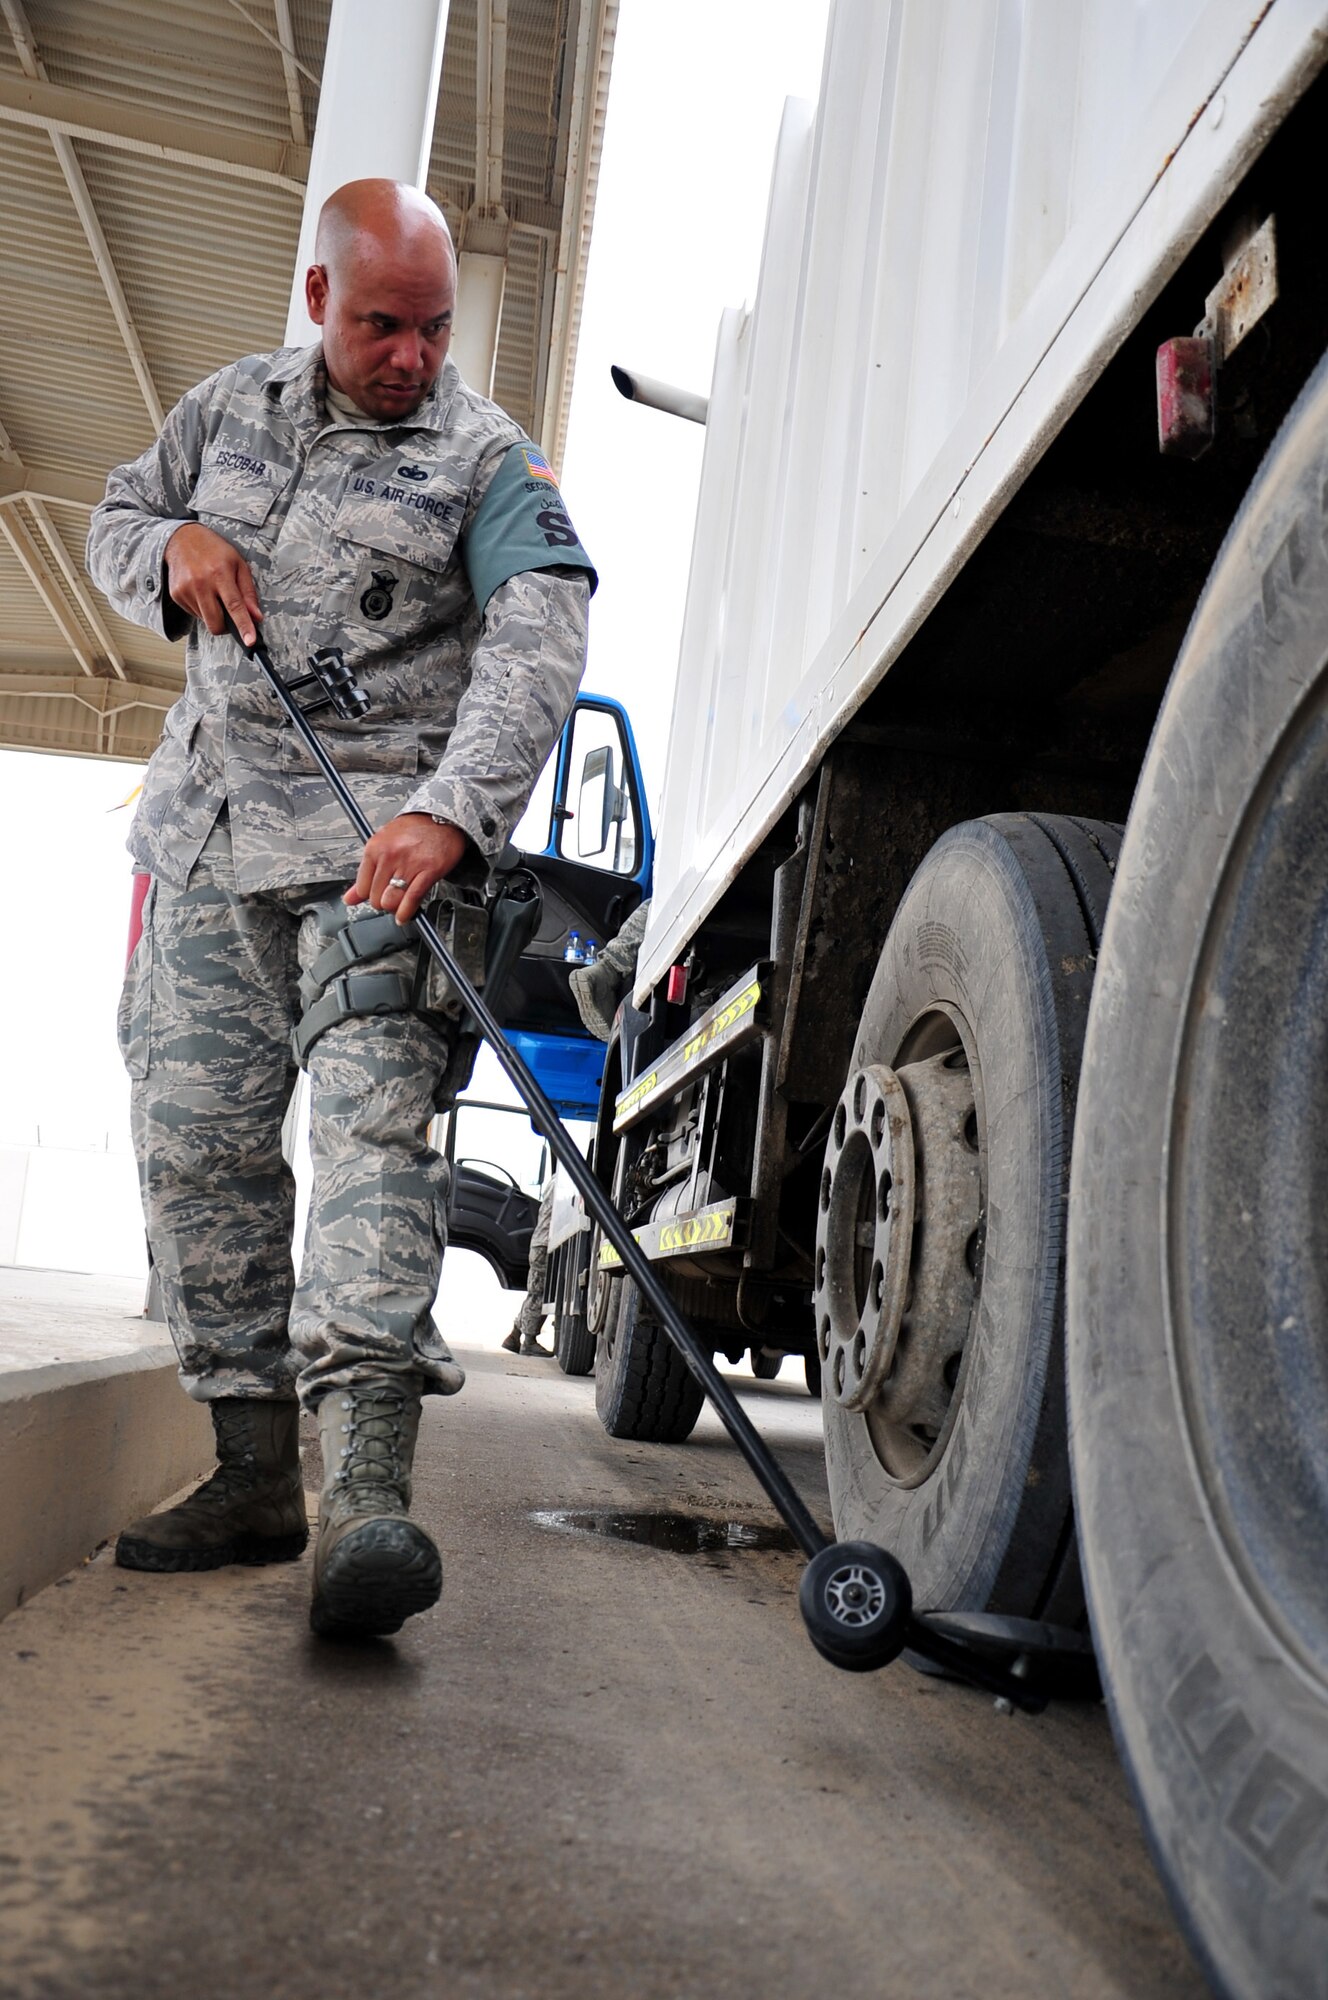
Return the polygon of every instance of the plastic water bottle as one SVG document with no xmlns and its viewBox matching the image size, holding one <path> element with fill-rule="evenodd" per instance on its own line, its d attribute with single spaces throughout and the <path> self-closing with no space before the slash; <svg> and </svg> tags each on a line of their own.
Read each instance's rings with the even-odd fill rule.
<svg viewBox="0 0 1328 2000">
<path fill-rule="evenodd" d="M 563 954 L 564 962 L 574 965 L 581 965 L 584 961 L 584 955 L 581 947 L 579 933 L 573 929 L 569 934 L 567 943 Z"/>
<path fill-rule="evenodd" d="M 596 940 L 592 937 L 587 937 L 583 957 L 583 964 L 592 965 L 596 962 L 599 948 Z"/>
</svg>

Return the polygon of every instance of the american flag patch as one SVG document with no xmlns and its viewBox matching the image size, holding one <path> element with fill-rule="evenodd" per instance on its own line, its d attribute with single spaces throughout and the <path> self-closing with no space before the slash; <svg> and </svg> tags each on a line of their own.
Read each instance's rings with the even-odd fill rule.
<svg viewBox="0 0 1328 2000">
<path fill-rule="evenodd" d="M 544 456 L 535 449 L 522 447 L 522 451 L 527 470 L 531 477 L 544 479 L 556 485 L 556 476 Z"/>
</svg>

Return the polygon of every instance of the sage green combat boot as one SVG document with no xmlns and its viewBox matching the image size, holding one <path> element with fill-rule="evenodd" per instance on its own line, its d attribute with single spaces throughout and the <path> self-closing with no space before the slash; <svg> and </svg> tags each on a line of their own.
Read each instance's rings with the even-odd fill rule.
<svg viewBox="0 0 1328 2000">
<path fill-rule="evenodd" d="M 332 1390 L 317 1408 L 325 1473 L 314 1562 L 312 1628 L 322 1636 L 384 1635 L 398 1631 L 405 1619 L 434 1605 L 442 1592 L 441 1556 L 430 1537 L 407 1517 L 411 1496 L 411 1470 L 420 1414 L 419 1394 L 391 1380 Z"/>
<path fill-rule="evenodd" d="M 298 1406 L 292 1401 L 222 1399 L 209 1402 L 219 1458 L 217 1470 L 179 1506 L 135 1520 L 118 1538 L 114 1560 L 122 1567 L 156 1572 L 205 1570 L 233 1563 L 257 1564 L 296 1559 L 309 1541 L 298 1448 Z"/>
</svg>

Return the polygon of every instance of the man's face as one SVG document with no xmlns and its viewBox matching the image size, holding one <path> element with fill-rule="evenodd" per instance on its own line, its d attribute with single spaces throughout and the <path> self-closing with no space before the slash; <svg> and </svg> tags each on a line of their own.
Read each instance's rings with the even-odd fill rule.
<svg viewBox="0 0 1328 2000">
<path fill-rule="evenodd" d="M 307 300 L 311 318 L 321 327 L 325 363 L 331 384 L 367 413 L 383 421 L 404 420 L 418 408 L 436 380 L 448 351 L 455 298 L 455 272 L 445 253 L 410 258 L 375 248 L 346 254 L 338 271 L 315 265 L 307 276 Z"/>
</svg>

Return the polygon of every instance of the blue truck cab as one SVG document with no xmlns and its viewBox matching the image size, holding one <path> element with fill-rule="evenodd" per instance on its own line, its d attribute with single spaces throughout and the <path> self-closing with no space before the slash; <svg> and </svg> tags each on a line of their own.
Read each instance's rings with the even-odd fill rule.
<svg viewBox="0 0 1328 2000">
<path fill-rule="evenodd" d="M 627 711 L 612 697 L 581 693 L 514 837 L 522 867 L 538 881 L 542 910 L 537 931 L 503 985 L 498 1011 L 501 1026 L 563 1118 L 593 1121 L 598 1112 L 606 1049 L 582 1027 L 568 980 L 580 960 L 568 954 L 604 948 L 638 904 L 650 895 L 654 842 L 637 748 Z"/>
</svg>

